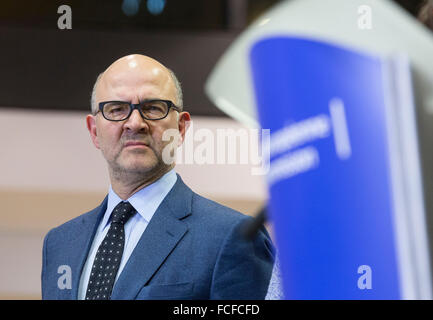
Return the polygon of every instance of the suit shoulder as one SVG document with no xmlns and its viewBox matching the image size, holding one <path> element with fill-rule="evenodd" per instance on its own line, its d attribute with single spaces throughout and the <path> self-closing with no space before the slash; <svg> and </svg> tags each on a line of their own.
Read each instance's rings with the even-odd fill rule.
<svg viewBox="0 0 433 320">
<path fill-rule="evenodd" d="M 65 222 L 58 226 L 53 228 L 47 233 L 46 238 L 48 237 L 48 234 L 53 234 L 62 233 L 68 230 L 79 228 L 86 220 L 91 219 L 96 219 L 100 207 L 98 207 L 94 209 L 80 215 L 76 217 Z"/>
<path fill-rule="evenodd" d="M 207 231 L 208 236 L 211 232 L 212 233 L 219 237 L 223 238 L 233 232 L 237 233 L 242 231 L 247 225 L 253 221 L 253 217 L 245 214 L 209 199 L 199 195 L 200 194 L 193 193 L 192 210 L 192 216 L 196 216 L 194 219 L 202 229 L 204 227 Z M 260 238 L 270 242 L 267 246 L 272 247 L 272 242 L 269 233 L 263 225 L 257 234 L 261 236 L 256 238 L 257 241 L 261 241 Z"/>
<path fill-rule="evenodd" d="M 223 224 L 231 225 L 239 223 L 244 220 L 253 219 L 249 216 L 231 208 L 204 197 L 194 192 L 193 197 L 192 206 L 192 210 L 193 214 L 207 220 L 212 223 Z"/>
</svg>

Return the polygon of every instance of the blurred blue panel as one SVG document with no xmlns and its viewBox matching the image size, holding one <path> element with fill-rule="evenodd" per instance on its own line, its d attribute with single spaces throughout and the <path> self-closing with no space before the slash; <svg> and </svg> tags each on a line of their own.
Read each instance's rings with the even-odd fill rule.
<svg viewBox="0 0 433 320">
<path fill-rule="evenodd" d="M 286 37 L 276 37 L 262 40 L 253 45 L 250 56 L 260 124 L 264 128 L 271 128 L 271 172 L 269 209 L 275 228 L 278 246 L 280 251 L 286 299 L 400 299 L 399 280 L 393 224 L 393 214 L 386 126 L 382 64 L 380 59 L 324 43 L 302 39 Z M 371 288 L 363 288 L 357 285 L 364 274 L 357 272 L 366 266 L 371 268 Z M 282 147 L 276 153 L 278 140 Z"/>
</svg>

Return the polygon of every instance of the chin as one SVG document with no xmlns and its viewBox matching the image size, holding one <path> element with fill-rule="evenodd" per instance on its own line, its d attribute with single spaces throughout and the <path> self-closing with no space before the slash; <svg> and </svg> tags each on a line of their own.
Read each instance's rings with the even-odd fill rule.
<svg viewBox="0 0 433 320">
<path fill-rule="evenodd" d="M 151 172 L 155 170 L 158 166 L 159 165 L 155 162 L 156 163 L 137 163 L 129 164 L 123 167 L 124 170 L 126 171 L 140 173 L 140 172 L 145 173 Z"/>
<path fill-rule="evenodd" d="M 162 159 L 160 160 L 156 157 L 154 153 L 139 154 L 135 153 L 132 157 L 130 153 L 126 156 L 120 157 L 114 161 L 114 166 L 111 168 L 117 168 L 114 170 L 120 173 L 121 172 L 124 174 L 147 175 L 150 173 L 156 173 L 160 171 L 165 171 L 167 165 L 163 163 Z"/>
</svg>

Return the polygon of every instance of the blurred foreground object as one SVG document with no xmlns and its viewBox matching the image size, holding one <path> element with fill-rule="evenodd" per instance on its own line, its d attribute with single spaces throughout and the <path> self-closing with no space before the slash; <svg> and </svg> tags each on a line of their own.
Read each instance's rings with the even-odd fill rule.
<svg viewBox="0 0 433 320">
<path fill-rule="evenodd" d="M 432 33 L 391 1 L 323 0 L 283 1 L 266 13 L 234 42 L 215 67 L 205 86 L 207 94 L 219 108 L 234 118 L 250 126 L 271 129 L 270 150 L 270 170 L 267 176 L 270 197 L 268 206 L 270 218 L 274 222 L 286 299 L 432 299 L 426 216 L 431 216 L 433 206 L 422 190 L 432 190 L 432 150 L 426 142 L 432 136 L 433 104 Z"/>
</svg>

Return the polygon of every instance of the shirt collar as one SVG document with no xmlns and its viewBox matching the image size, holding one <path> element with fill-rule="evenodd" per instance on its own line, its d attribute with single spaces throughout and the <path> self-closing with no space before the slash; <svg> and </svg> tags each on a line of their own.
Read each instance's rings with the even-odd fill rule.
<svg viewBox="0 0 433 320">
<path fill-rule="evenodd" d="M 140 215 L 148 224 L 158 207 L 177 181 L 177 176 L 175 170 L 172 169 L 156 181 L 149 185 L 141 189 L 132 195 L 127 199 Z M 110 184 L 108 196 L 107 209 L 101 222 L 101 226 L 105 227 L 108 223 L 112 212 L 117 205 L 123 200 L 116 194 Z"/>
</svg>

